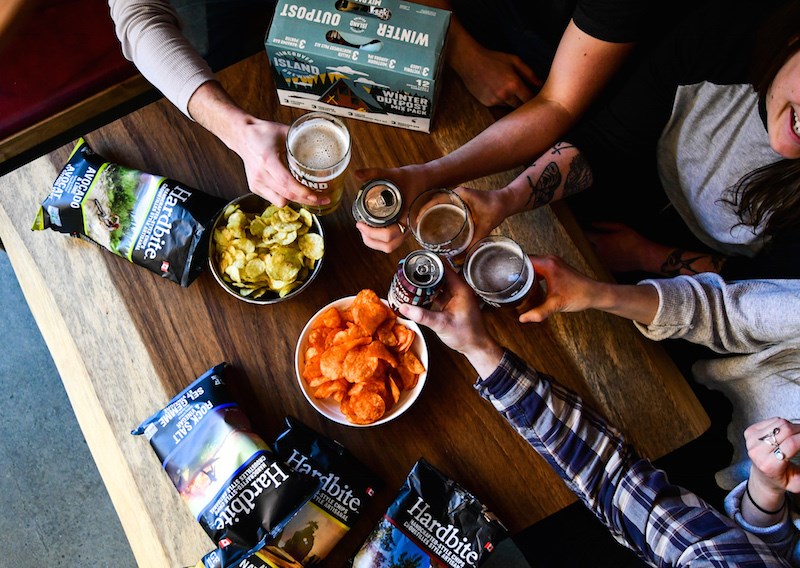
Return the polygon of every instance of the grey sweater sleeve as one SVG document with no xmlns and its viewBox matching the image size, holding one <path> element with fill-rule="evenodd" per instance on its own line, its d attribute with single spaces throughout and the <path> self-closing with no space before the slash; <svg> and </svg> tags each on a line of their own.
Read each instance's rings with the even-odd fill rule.
<svg viewBox="0 0 800 568">
<path fill-rule="evenodd" d="M 648 326 L 636 324 L 642 333 L 653 340 L 680 338 L 706 346 L 719 353 L 753 353 L 800 335 L 800 280 L 750 280 L 727 283 L 717 274 L 707 273 L 694 276 L 680 276 L 669 279 L 645 280 L 639 285 L 652 285 L 658 290 L 659 304 L 655 320 Z"/>
<path fill-rule="evenodd" d="M 109 0 L 110 11 L 124 56 L 133 62 L 145 78 L 164 94 L 166 98 L 188 116 L 188 103 L 191 95 L 204 83 L 215 78 L 206 62 L 189 43 L 182 34 L 178 16 L 167 0 Z"/>
</svg>

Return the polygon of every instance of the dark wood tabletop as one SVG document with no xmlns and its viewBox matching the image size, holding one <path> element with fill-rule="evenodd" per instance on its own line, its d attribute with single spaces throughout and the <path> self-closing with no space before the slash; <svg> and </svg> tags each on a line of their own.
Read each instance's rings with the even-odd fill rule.
<svg viewBox="0 0 800 568">
<path fill-rule="evenodd" d="M 293 415 L 318 431 L 336 439 L 379 474 L 386 484 L 367 512 L 334 551 L 325 566 L 339 566 L 356 551 L 393 497 L 412 466 L 421 456 L 475 493 L 514 533 L 575 501 L 574 496 L 544 462 L 473 389 L 475 374 L 467 362 L 425 331 L 430 357 L 428 380 L 416 404 L 398 419 L 375 428 L 354 428 L 334 423 L 317 413 L 302 396 L 296 381 L 292 358 L 301 329 L 320 306 L 370 287 L 384 298 L 398 261 L 416 246 L 411 239 L 389 256 L 364 247 L 348 209 L 358 184 L 350 177 L 341 209 L 322 219 L 326 237 L 326 258 L 318 278 L 294 300 L 269 306 L 252 306 L 225 293 L 207 271 L 186 289 L 89 244 L 54 232 L 30 232 L 33 217 L 73 147 L 69 144 L 0 179 L 0 234 L 29 304 L 55 360 L 79 422 L 140 565 L 178 567 L 192 565 L 213 546 L 181 500 L 146 441 L 129 431 L 210 367 L 224 360 L 232 365 L 231 382 L 256 431 L 269 441 L 282 431 L 284 416 Z M 486 311 L 487 327 L 500 341 L 534 365 L 580 393 L 621 429 L 644 456 L 658 458 L 697 437 L 708 427 L 708 418 L 679 372 L 660 347 L 643 338 L 629 321 L 596 312 L 557 315 L 541 325 L 522 325 L 506 313 Z M 85 136 L 95 151 L 113 162 L 179 180 L 209 193 L 231 198 L 248 191 L 240 159 L 165 101 L 161 100 Z M 354 145 L 351 167 L 391 166 L 437 158 L 453 150 L 491 123 L 492 115 L 471 98 L 454 75 L 446 77 L 431 135 L 347 119 Z M 585 273 L 606 279 L 576 225 L 563 207 L 545 208 L 507 220 L 497 231 L 518 240 L 529 253 L 556 253 Z M 256 115 L 288 123 L 304 111 L 278 105 L 265 54 L 258 54 L 221 72 L 220 79 L 236 100 Z M 488 189 L 505 184 L 516 172 L 475 181 L 473 186 Z"/>
</svg>

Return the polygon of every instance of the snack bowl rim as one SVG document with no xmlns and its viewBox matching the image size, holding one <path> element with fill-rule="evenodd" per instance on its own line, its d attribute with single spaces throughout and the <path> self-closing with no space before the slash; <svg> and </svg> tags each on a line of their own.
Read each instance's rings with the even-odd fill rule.
<svg viewBox="0 0 800 568">
<path fill-rule="evenodd" d="M 397 418 L 410 408 L 420 396 L 427 378 L 429 357 L 427 344 L 419 326 L 414 322 L 398 315 L 396 320 L 415 332 L 415 337 L 410 349 L 419 359 L 425 368 L 419 377 L 417 383 L 413 389 L 402 391 L 398 402 L 378 420 L 369 424 L 355 424 L 349 421 L 339 409 L 339 403 L 331 397 L 324 399 L 317 399 L 311 394 L 302 374 L 305 367 L 304 355 L 308 344 L 308 337 L 312 323 L 326 310 L 332 307 L 345 309 L 351 305 L 356 296 L 347 296 L 331 302 L 319 309 L 306 323 L 300 334 L 295 351 L 295 375 L 303 395 L 315 410 L 327 418 L 342 425 L 358 428 L 379 426 Z M 388 302 L 384 299 L 380 300 L 388 307 Z"/>
<path fill-rule="evenodd" d="M 256 305 L 270 305 L 278 303 L 294 298 L 307 288 L 320 272 L 325 257 L 325 253 L 315 264 L 314 268 L 305 279 L 301 285 L 282 298 L 277 296 L 277 292 L 269 292 L 260 298 L 255 299 L 239 294 L 237 290 L 225 281 L 217 267 L 215 258 L 214 233 L 224 215 L 225 210 L 231 205 L 238 204 L 245 210 L 246 206 L 242 203 L 252 200 L 253 204 L 246 207 L 255 209 L 261 207 L 262 211 L 273 203 L 256 194 L 249 193 L 237 197 L 227 203 L 218 213 L 211 227 L 208 243 L 208 265 L 214 279 L 220 287 L 231 295 L 244 302 Z M 321 222 L 317 216 L 312 213 L 312 230 L 322 237 L 324 246 L 325 237 Z M 295 204 L 290 204 L 293 208 L 298 209 Z"/>
</svg>

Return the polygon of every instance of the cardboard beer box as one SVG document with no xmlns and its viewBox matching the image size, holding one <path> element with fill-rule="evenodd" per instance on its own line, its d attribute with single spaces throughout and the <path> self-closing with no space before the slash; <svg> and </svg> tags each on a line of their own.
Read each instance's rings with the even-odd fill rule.
<svg viewBox="0 0 800 568">
<path fill-rule="evenodd" d="M 333 114 L 426 132 L 430 132 L 436 98 L 441 86 L 441 73 L 450 12 L 399 0 L 279 0 L 265 41 L 265 45 L 280 102 L 288 106 L 325 111 Z"/>
</svg>

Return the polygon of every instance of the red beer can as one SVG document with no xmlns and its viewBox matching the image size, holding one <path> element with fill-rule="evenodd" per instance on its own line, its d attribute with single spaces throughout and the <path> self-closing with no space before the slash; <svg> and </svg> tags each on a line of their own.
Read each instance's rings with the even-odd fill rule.
<svg viewBox="0 0 800 568">
<path fill-rule="evenodd" d="M 417 250 L 412 252 L 398 263 L 398 268 L 391 282 L 387 296 L 387 300 L 391 309 L 397 312 L 400 305 L 405 303 L 419 306 L 425 308 L 429 307 L 442 289 L 444 281 L 444 266 L 441 259 L 434 253 L 424 250 Z"/>
</svg>

